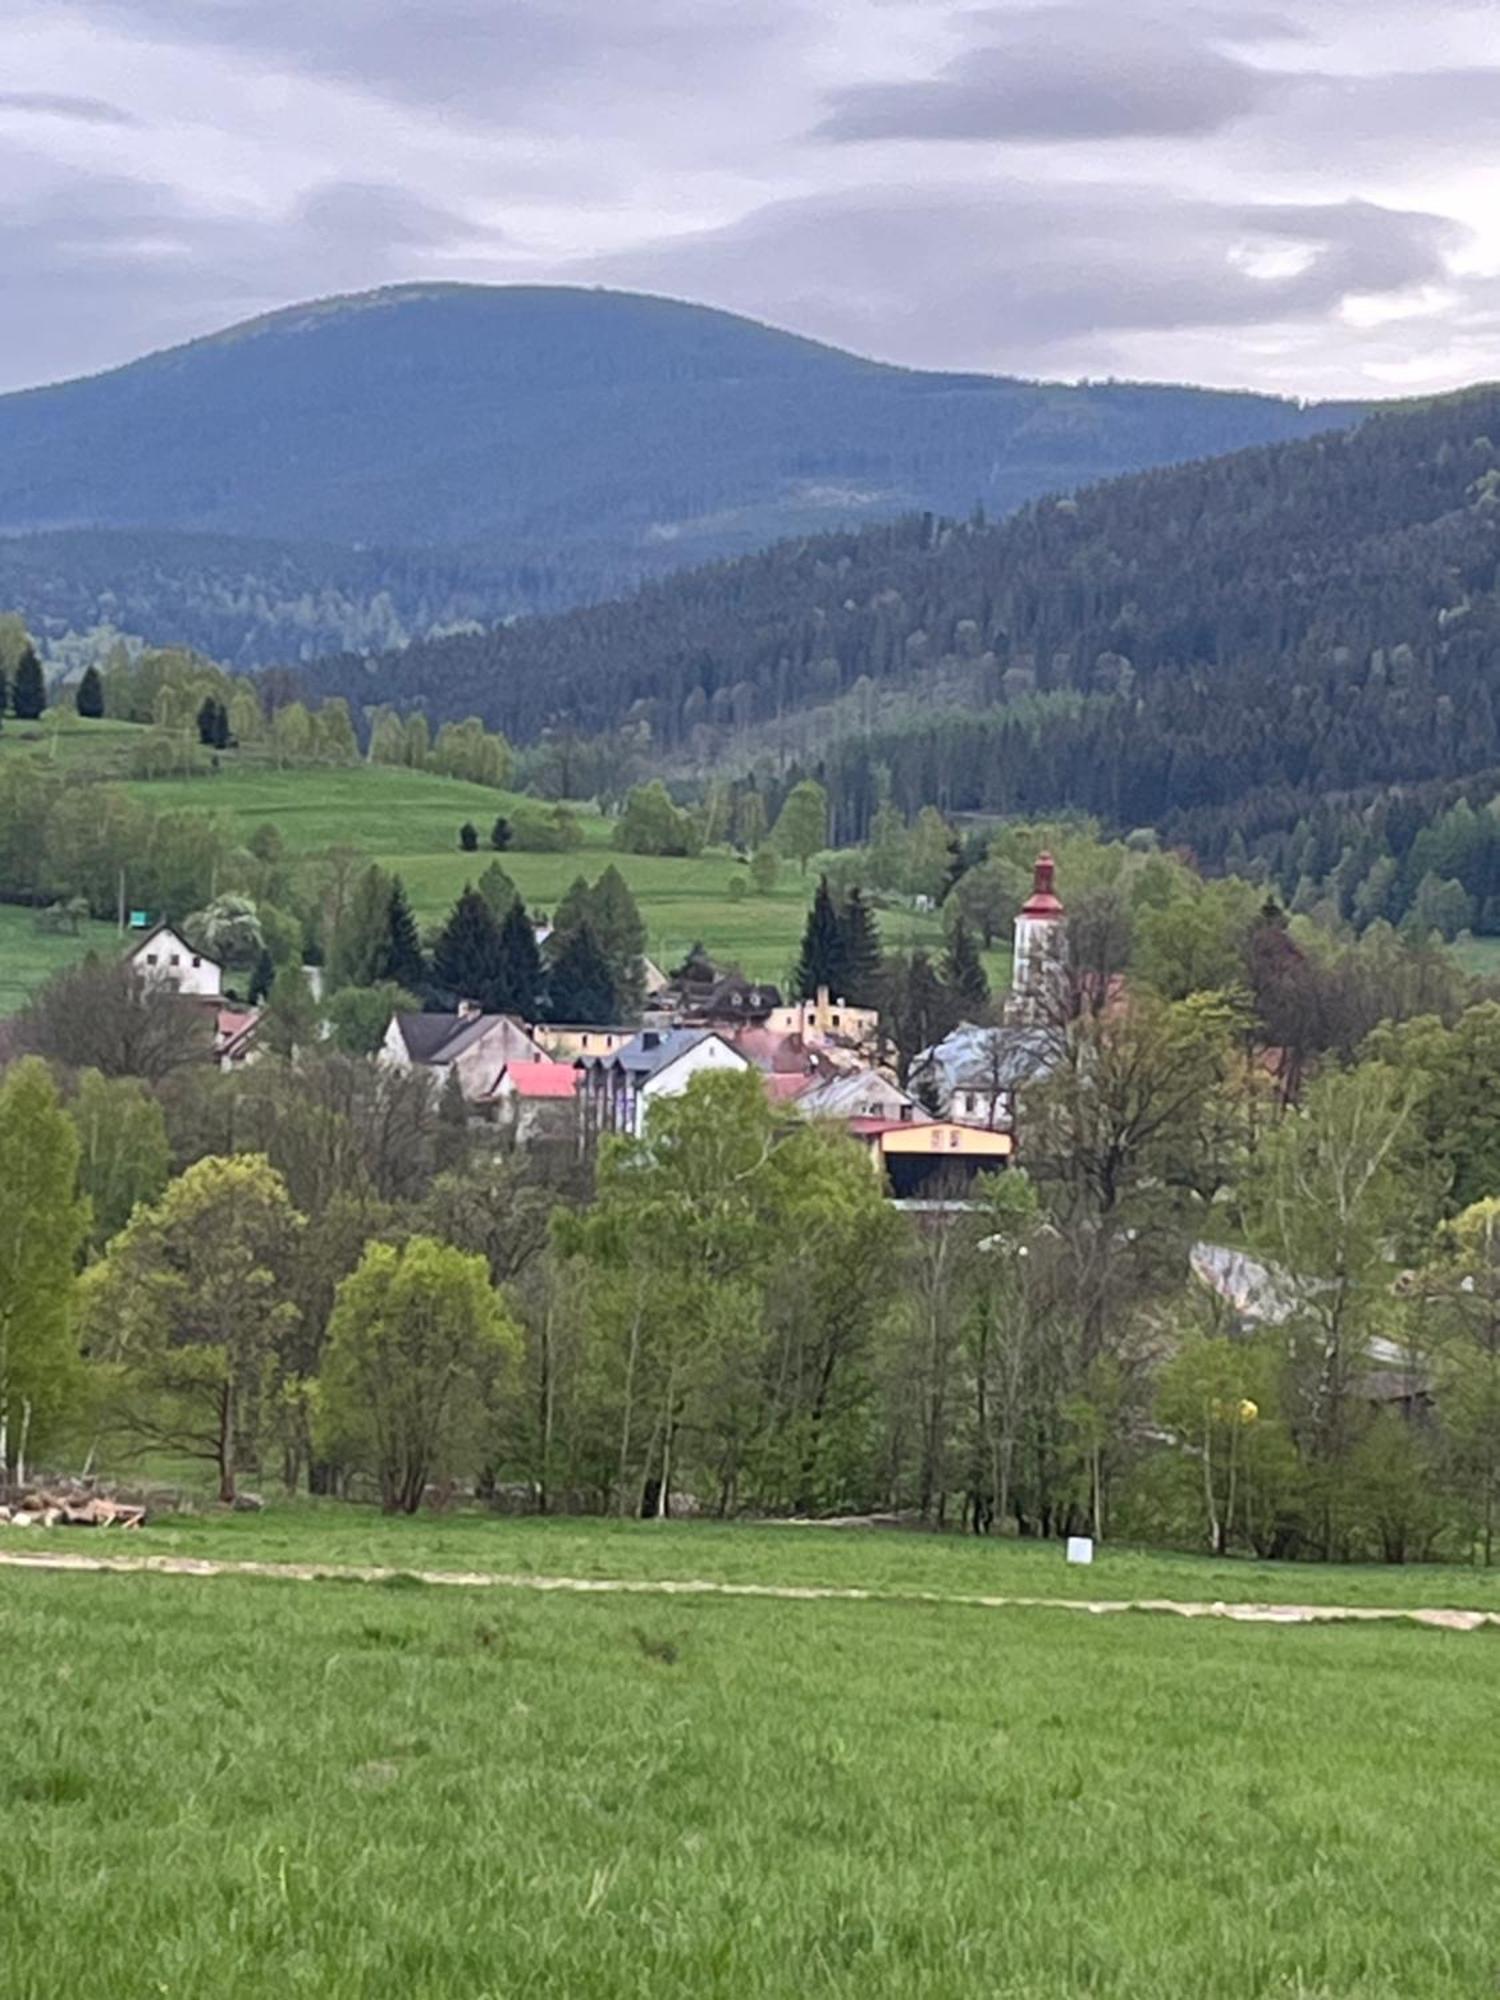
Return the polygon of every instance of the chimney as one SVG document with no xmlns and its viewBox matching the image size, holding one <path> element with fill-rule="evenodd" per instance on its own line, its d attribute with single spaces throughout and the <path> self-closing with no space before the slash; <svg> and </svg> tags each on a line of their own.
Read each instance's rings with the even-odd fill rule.
<svg viewBox="0 0 1500 2000">
<path fill-rule="evenodd" d="M 471 1020 L 477 1018 L 482 1012 L 480 1005 L 472 999 L 460 998 L 457 1004 L 457 1019 L 462 1020 Z"/>
</svg>

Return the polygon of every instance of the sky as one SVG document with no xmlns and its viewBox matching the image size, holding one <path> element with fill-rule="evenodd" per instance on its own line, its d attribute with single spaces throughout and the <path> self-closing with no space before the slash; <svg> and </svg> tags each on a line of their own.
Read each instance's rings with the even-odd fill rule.
<svg viewBox="0 0 1500 2000">
<path fill-rule="evenodd" d="M 0 17 L 0 390 L 86 373 L 307 297 L 431 279 L 624 286 L 719 305 L 892 362 L 1056 378 L 1116 376 L 1250 386 L 1306 396 L 1411 394 L 1500 375 L 1500 0 L 1267 0 L 980 0 L 333 0 L 7 0 Z"/>
</svg>

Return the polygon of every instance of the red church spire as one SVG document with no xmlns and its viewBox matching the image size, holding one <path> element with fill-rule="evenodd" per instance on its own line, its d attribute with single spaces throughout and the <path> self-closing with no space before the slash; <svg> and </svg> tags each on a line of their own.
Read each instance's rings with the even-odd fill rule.
<svg viewBox="0 0 1500 2000">
<path fill-rule="evenodd" d="M 1060 919 L 1065 915 L 1064 907 L 1054 889 L 1055 865 L 1052 855 L 1047 851 L 1038 856 L 1035 864 L 1032 894 L 1020 912 L 1021 917 L 1041 919 Z"/>
</svg>

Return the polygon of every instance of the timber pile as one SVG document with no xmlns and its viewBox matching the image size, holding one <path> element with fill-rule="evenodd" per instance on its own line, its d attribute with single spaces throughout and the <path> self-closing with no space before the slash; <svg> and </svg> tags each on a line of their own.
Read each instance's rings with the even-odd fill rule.
<svg viewBox="0 0 1500 2000">
<path fill-rule="evenodd" d="M 148 1518 L 145 1504 L 124 1501 L 79 1484 L 21 1490 L 0 1504 L 0 1526 L 83 1527 L 137 1529 Z"/>
</svg>

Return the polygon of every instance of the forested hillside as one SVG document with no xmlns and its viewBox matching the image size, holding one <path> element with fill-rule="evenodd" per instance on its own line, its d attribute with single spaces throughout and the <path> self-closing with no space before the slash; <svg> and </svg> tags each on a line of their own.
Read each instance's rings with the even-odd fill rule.
<svg viewBox="0 0 1500 2000">
<path fill-rule="evenodd" d="M 1492 688 L 1500 644 L 1496 568 L 1500 547 L 1500 389 L 1487 388 L 1368 418 L 1356 430 L 1114 481 L 1067 499 L 1039 501 L 994 528 L 910 519 L 886 528 L 798 542 L 649 587 L 627 602 L 421 647 L 382 663 L 326 662 L 312 676 L 320 690 L 426 704 L 437 716 L 474 710 L 517 736 L 557 722 L 598 730 L 644 720 L 658 746 L 714 751 L 738 727 L 747 743 L 774 740 L 776 717 L 841 702 L 843 740 L 811 751 L 783 724 L 783 739 L 824 768 L 842 835 L 860 836 L 887 776 L 897 805 L 1030 812 L 1072 805 L 1115 824 L 1185 827 L 1224 841 L 1244 802 L 1280 790 L 1279 823 L 1305 800 L 1396 782 L 1449 780 L 1500 763 L 1500 708 Z M 891 690 L 906 690 L 908 715 L 894 728 L 849 732 L 848 715 L 878 711 Z"/>
<path fill-rule="evenodd" d="M 294 659 L 341 647 L 364 652 L 436 626 L 592 601 L 692 562 L 758 548 L 778 537 L 891 518 L 911 510 L 1002 515 L 1029 498 L 1122 471 L 1309 433 L 1354 417 L 1348 406 L 1310 408 L 1270 397 L 1113 383 L 1072 387 L 886 367 L 722 312 L 650 297 L 558 288 L 405 287 L 291 309 L 93 378 L 0 398 L 0 534 L 0 581 L 9 600 L 43 630 L 108 621 L 163 643 L 193 643 L 235 663 Z"/>
</svg>

